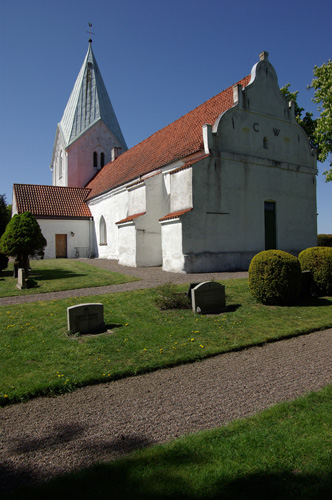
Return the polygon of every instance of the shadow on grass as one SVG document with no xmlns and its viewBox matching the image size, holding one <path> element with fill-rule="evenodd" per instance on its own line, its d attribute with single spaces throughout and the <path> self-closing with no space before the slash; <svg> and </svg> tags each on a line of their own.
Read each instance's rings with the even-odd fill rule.
<svg viewBox="0 0 332 500">
<path fill-rule="evenodd" d="M 57 280 L 61 279 L 65 279 L 69 278 L 86 276 L 86 274 L 82 273 L 77 273 L 75 272 L 62 269 L 57 269 L 55 270 L 46 270 L 30 271 L 29 275 L 30 275 L 31 279 L 37 279 L 45 281 L 57 279 Z"/>
<path fill-rule="evenodd" d="M 312 298 L 303 299 L 302 301 L 295 305 L 295 307 L 319 307 L 330 306 L 332 305 L 332 301 L 327 299 L 328 298 L 320 297 L 310 297 Z"/>
<path fill-rule="evenodd" d="M 129 499 L 136 500 L 191 500 L 195 499 L 208 500 L 289 500 L 293 499 L 330 500 L 332 491 L 332 477 L 328 474 L 304 474 L 296 470 L 289 470 L 270 472 L 260 471 L 231 479 L 219 466 L 219 474 L 210 468 L 209 457 L 190 453 L 177 449 L 159 454 L 157 462 L 152 453 L 143 457 L 136 455 L 113 463 L 96 465 L 69 475 L 61 476 L 42 485 L 30 486 L 28 485 L 39 479 L 28 469 L 3 468 L 2 478 L 8 486 L 8 476 L 16 485 L 24 483 L 28 486 L 15 490 L 2 498 L 20 500 L 57 499 L 68 500 L 74 498 L 86 499 L 99 498 L 117 500 Z M 106 448 L 123 451 L 141 448 L 149 443 L 143 439 L 128 440 L 129 447 L 122 448 L 126 439 L 121 439 L 109 443 Z M 200 475 L 199 468 L 207 465 L 211 473 Z M 187 471 L 194 467 L 197 474 L 190 475 Z"/>
</svg>

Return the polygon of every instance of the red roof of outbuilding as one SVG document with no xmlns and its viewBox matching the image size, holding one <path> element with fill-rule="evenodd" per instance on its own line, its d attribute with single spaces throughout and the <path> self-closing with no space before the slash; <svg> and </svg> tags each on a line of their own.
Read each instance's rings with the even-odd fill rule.
<svg viewBox="0 0 332 500">
<path fill-rule="evenodd" d="M 202 127 L 205 123 L 214 124 L 218 116 L 234 105 L 233 96 L 233 85 L 188 113 L 169 125 L 155 133 L 118 157 L 115 161 L 107 164 L 86 186 L 91 189 L 89 199 L 152 171 L 203 149 Z M 250 82 L 250 75 L 237 82 L 244 87 Z"/>
<path fill-rule="evenodd" d="M 65 187 L 40 185 L 20 184 L 14 184 L 14 192 L 16 200 L 18 214 L 29 210 L 33 215 L 43 217 L 83 218 L 88 218 L 93 217 L 86 202 L 87 197 L 91 190 L 87 188 Z"/>
</svg>

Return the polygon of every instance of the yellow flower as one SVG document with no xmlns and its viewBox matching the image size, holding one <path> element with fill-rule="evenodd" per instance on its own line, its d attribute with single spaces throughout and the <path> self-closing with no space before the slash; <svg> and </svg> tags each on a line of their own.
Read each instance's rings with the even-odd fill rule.
<svg viewBox="0 0 332 500">
<path fill-rule="evenodd" d="M 4 398 L 8 398 L 8 395 L 6 394 L 4 394 Z"/>
<path fill-rule="evenodd" d="M 200 348 L 204 348 L 204 346 L 202 345 L 200 345 Z"/>
</svg>

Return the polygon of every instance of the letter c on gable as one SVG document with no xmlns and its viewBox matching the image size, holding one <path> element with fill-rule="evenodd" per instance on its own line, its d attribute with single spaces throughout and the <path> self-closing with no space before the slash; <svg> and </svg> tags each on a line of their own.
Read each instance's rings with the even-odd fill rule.
<svg viewBox="0 0 332 500">
<path fill-rule="evenodd" d="M 253 126 L 253 128 L 255 132 L 259 132 L 259 128 L 257 127 L 259 127 L 259 123 L 254 123 Z"/>
</svg>

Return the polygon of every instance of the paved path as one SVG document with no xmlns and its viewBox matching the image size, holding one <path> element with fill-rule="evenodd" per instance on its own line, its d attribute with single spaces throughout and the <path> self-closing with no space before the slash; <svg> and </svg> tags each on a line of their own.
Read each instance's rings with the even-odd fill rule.
<svg viewBox="0 0 332 500">
<path fill-rule="evenodd" d="M 148 374 L 80 389 L 73 393 L 53 398 L 39 398 L 26 403 L 9 406 L 0 410 L 1 432 L 0 460 L 2 464 L 0 483 L 4 490 L 20 483 L 46 479 L 65 472 L 117 457 L 143 446 L 164 442 L 184 434 L 217 427 L 235 419 L 250 416 L 278 402 L 291 400 L 310 391 L 315 391 L 332 382 L 332 328 L 323 332 L 318 332 L 241 351 L 218 356 L 195 363 L 158 371 Z"/>
</svg>

